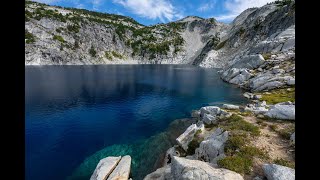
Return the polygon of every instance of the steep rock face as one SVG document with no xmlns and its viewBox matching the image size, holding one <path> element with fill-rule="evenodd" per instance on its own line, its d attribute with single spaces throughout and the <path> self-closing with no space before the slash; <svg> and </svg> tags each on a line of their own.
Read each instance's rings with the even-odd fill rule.
<svg viewBox="0 0 320 180">
<path fill-rule="evenodd" d="M 203 67 L 225 67 L 227 63 L 233 59 L 239 58 L 240 56 L 257 54 L 286 52 L 295 48 L 295 2 L 293 1 L 286 4 L 287 5 L 272 3 L 268 4 L 259 8 L 251 8 L 246 10 L 242 13 L 230 24 L 223 36 L 220 37 L 219 43 L 215 46 L 208 44 L 208 47 L 204 47 L 204 49 L 212 49 L 206 52 L 208 53 L 201 55 L 204 57 L 196 63 Z"/>
<path fill-rule="evenodd" d="M 178 21 L 165 24 L 159 24 L 152 26 L 144 26 L 132 19 L 124 16 L 94 12 L 71 8 L 64 8 L 26 1 L 25 13 L 26 17 L 25 22 L 26 43 L 25 50 L 25 65 L 60 65 L 65 64 L 69 65 L 76 64 L 130 64 L 145 63 L 164 64 L 168 63 L 173 64 L 182 64 L 191 63 L 208 41 L 214 37 L 218 36 L 220 31 L 227 25 L 218 22 L 213 19 L 205 19 L 192 17 L 188 17 Z"/>
</svg>

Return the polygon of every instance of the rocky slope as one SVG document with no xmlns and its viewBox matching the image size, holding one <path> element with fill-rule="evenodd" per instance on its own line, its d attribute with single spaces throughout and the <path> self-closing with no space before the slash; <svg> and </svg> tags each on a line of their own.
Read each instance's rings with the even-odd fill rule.
<svg viewBox="0 0 320 180">
<path fill-rule="evenodd" d="M 119 64 L 124 63 L 128 64 L 143 63 L 166 64 L 188 64 L 199 65 L 203 67 L 223 67 L 230 61 L 243 55 L 269 53 L 275 53 L 292 51 L 295 46 L 295 2 L 288 1 L 268 4 L 260 8 L 251 8 L 244 11 L 230 24 L 218 23 L 214 18 L 204 19 L 199 17 L 189 16 L 175 22 L 150 26 L 145 26 L 128 17 L 117 15 L 94 12 L 80 9 L 64 8 L 26 1 L 25 12 L 25 33 L 26 37 L 25 56 L 25 65 L 75 64 Z"/>
<path fill-rule="evenodd" d="M 85 10 L 52 6 L 28 1 L 26 1 L 25 11 L 25 30 L 26 40 L 25 53 L 25 65 L 80 64 L 121 64 L 150 63 L 161 64 L 159 63 L 181 64 L 192 63 L 193 60 L 210 39 L 218 37 L 220 33 L 228 26 L 213 19 L 205 19 L 190 16 L 178 21 L 165 24 L 159 24 L 152 26 L 145 26 L 128 17 L 118 15 L 98 13 Z"/>
</svg>

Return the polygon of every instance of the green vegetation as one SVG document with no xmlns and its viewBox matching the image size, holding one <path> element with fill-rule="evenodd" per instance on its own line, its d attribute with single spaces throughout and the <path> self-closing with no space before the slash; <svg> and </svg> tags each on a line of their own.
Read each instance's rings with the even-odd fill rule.
<svg viewBox="0 0 320 180">
<path fill-rule="evenodd" d="M 113 60 L 113 58 L 112 54 L 108 51 L 105 52 L 105 57 L 110 60 Z"/>
<path fill-rule="evenodd" d="M 273 90 L 269 92 L 271 94 L 267 94 L 261 93 L 259 94 L 262 95 L 261 101 L 266 101 L 267 104 L 277 104 L 277 103 L 289 101 L 294 102 L 295 100 L 295 87 L 294 87 L 290 89 L 292 90 L 283 89 L 279 89 Z"/>
<path fill-rule="evenodd" d="M 215 48 L 215 50 L 218 50 L 225 46 L 225 45 L 227 41 L 227 40 L 220 42 Z"/>
<path fill-rule="evenodd" d="M 25 31 L 25 36 L 26 42 L 27 44 L 31 44 L 31 43 L 35 42 L 35 36 L 31 33 L 26 30 Z"/>
<path fill-rule="evenodd" d="M 269 125 L 270 129 L 273 131 L 277 132 L 278 126 L 275 124 L 271 124 L 273 125 Z"/>
<path fill-rule="evenodd" d="M 270 53 L 263 53 L 262 55 L 265 60 L 266 60 L 270 59 L 272 54 Z"/>
<path fill-rule="evenodd" d="M 124 56 L 121 54 L 115 51 L 105 51 L 105 57 L 110 60 L 113 60 L 114 57 L 120 59 L 124 59 Z"/>
<path fill-rule="evenodd" d="M 57 40 L 62 43 L 66 42 L 65 41 L 62 36 L 56 35 L 54 35 L 53 38 L 53 40 Z"/>
<path fill-rule="evenodd" d="M 218 160 L 218 162 L 217 162 L 219 166 L 220 167 L 231 170 L 237 172 L 241 174 L 246 174 L 250 173 L 251 167 L 253 163 L 251 159 L 249 158 L 238 156 L 228 156 L 222 159 Z"/>
<path fill-rule="evenodd" d="M 115 51 L 112 51 L 112 55 L 117 58 L 122 59 L 123 59 L 123 55 L 120 54 Z"/>
<path fill-rule="evenodd" d="M 222 121 L 226 121 L 228 123 L 224 125 L 223 124 L 223 128 L 227 130 L 237 130 L 244 131 L 250 133 L 250 135 L 255 136 L 261 135 L 260 134 L 260 132 L 259 127 L 255 126 L 252 124 L 248 122 L 244 121 L 242 117 L 234 114 L 228 118 L 227 118 Z"/>
<path fill-rule="evenodd" d="M 80 26 L 75 24 L 73 25 L 67 25 L 67 29 L 69 32 L 78 33 L 80 28 Z"/>
<path fill-rule="evenodd" d="M 251 138 L 260 135 L 260 131 L 258 127 L 250 123 L 245 121 L 241 116 L 233 114 L 232 116 L 228 118 L 222 119 L 220 124 L 223 129 L 230 131 L 230 135 L 228 140 L 225 145 L 225 149 L 224 150 L 227 156 L 225 158 L 218 160 L 218 166 L 224 168 L 243 174 L 249 174 L 253 166 L 253 158 L 257 157 L 258 158 L 265 159 L 269 158 L 266 152 L 256 147 L 249 145 Z"/>
<path fill-rule="evenodd" d="M 278 7 L 282 7 L 286 5 L 288 5 L 293 1 L 291 0 L 278 0 L 274 2 Z"/>
<path fill-rule="evenodd" d="M 245 29 L 242 27 L 241 27 L 238 32 L 238 33 L 241 37 L 245 32 Z"/>
<path fill-rule="evenodd" d="M 285 139 L 289 140 L 292 133 L 295 132 L 295 128 L 293 124 L 292 126 L 286 127 L 288 128 L 281 129 L 277 131 L 280 136 Z"/>
<path fill-rule="evenodd" d="M 225 168 L 236 172 L 242 174 L 248 174 L 250 173 L 253 166 L 253 158 L 256 157 L 260 158 L 265 159 L 269 158 L 266 153 L 262 150 L 258 148 L 251 146 L 244 146 L 244 144 L 239 145 L 241 146 L 235 150 L 231 150 L 231 151 L 227 149 L 229 155 L 226 157 L 222 159 L 218 160 L 217 164 L 218 162 L 219 167 Z"/>
<path fill-rule="evenodd" d="M 97 53 L 93 46 L 91 46 L 91 49 L 90 47 L 89 52 L 92 57 L 96 57 L 96 53 Z"/>
<path fill-rule="evenodd" d="M 291 162 L 281 158 L 278 158 L 274 160 L 273 163 L 284 166 L 292 168 L 295 168 L 295 164 Z"/>
<path fill-rule="evenodd" d="M 200 143 L 203 141 L 203 137 L 200 137 L 201 131 L 202 130 L 198 130 L 195 134 L 193 140 L 188 144 L 187 155 L 193 155 L 195 153 L 195 149 L 199 147 Z"/>
</svg>

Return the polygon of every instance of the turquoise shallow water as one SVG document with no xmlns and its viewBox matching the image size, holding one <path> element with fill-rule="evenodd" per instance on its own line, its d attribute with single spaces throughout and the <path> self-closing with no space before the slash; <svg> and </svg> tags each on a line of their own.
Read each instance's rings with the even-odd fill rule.
<svg viewBox="0 0 320 180">
<path fill-rule="evenodd" d="M 164 153 L 174 142 L 174 137 L 184 130 L 182 126 L 173 126 L 173 132 L 169 125 L 175 119 L 190 117 L 190 111 L 205 105 L 213 105 L 227 102 L 237 104 L 246 103 L 246 99 L 243 98 L 241 89 L 221 81 L 217 73 L 217 69 L 206 69 L 185 65 L 103 65 L 99 66 L 52 66 L 26 67 L 26 81 L 25 96 L 26 111 L 25 115 L 26 139 L 26 179 L 34 180 L 51 179 L 88 179 L 100 159 L 108 155 L 120 155 L 129 154 L 133 157 L 132 174 L 133 179 L 140 179 L 153 170 L 158 166 Z"/>
</svg>

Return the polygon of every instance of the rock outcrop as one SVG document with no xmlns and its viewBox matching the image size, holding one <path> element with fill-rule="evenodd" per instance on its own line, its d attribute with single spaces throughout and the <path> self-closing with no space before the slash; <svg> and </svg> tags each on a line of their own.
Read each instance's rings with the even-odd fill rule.
<svg viewBox="0 0 320 180">
<path fill-rule="evenodd" d="M 112 172 L 115 169 L 121 158 L 121 156 L 117 157 L 107 157 L 103 159 L 101 159 L 93 173 L 90 179 L 91 180 L 105 180 Z"/>
<path fill-rule="evenodd" d="M 265 117 L 266 116 L 270 118 L 282 119 L 289 120 L 295 120 L 295 105 L 287 105 L 279 103 L 275 105 L 270 107 L 269 111 L 265 113 Z"/>
<path fill-rule="evenodd" d="M 219 128 L 217 128 L 212 134 L 203 141 L 200 144 L 199 149 L 198 147 L 195 151 L 195 158 L 201 160 L 212 163 L 216 164 L 218 159 L 225 157 L 224 152 L 224 148 L 225 144 L 228 139 L 228 131 L 224 131 L 223 129 Z"/>
<path fill-rule="evenodd" d="M 128 180 L 129 178 L 130 171 L 131 165 L 131 157 L 127 155 L 122 157 L 121 156 L 117 157 L 108 157 L 100 160 L 90 179 L 91 180 Z"/>
<path fill-rule="evenodd" d="M 202 124 L 198 126 L 195 124 L 193 124 L 187 128 L 184 133 L 179 136 L 176 140 L 179 145 L 186 151 L 188 150 L 188 146 L 191 141 L 193 140 L 194 136 L 197 132 L 198 131 L 203 131 L 204 127 L 204 125 Z"/>
<path fill-rule="evenodd" d="M 264 163 L 263 168 L 264 173 L 268 180 L 294 180 L 295 178 L 295 170 L 291 168 L 274 164 L 265 164 Z"/>
<path fill-rule="evenodd" d="M 171 173 L 174 179 L 186 180 L 205 179 L 214 180 L 212 179 L 219 180 L 243 180 L 243 177 L 239 174 L 229 170 L 221 168 L 215 168 L 211 166 L 207 163 L 202 161 L 196 160 L 191 160 L 183 158 L 178 157 L 174 157 L 173 160 L 171 167 Z"/>
</svg>

